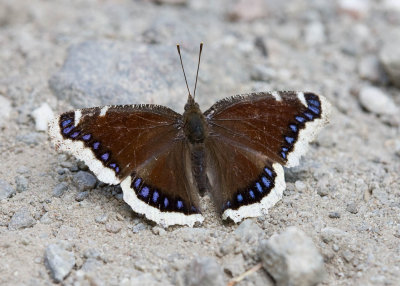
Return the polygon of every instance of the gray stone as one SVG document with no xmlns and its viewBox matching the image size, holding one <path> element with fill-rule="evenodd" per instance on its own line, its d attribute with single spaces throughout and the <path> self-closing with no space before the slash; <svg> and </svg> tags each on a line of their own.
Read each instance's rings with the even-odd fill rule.
<svg viewBox="0 0 400 286">
<path fill-rule="evenodd" d="M 358 66 L 358 71 L 360 75 L 361 78 L 364 79 L 368 80 L 373 83 L 379 83 L 384 84 L 388 82 L 388 79 L 386 74 L 380 62 L 378 57 L 374 56 L 368 56 L 361 59 Z"/>
<path fill-rule="evenodd" d="M 111 233 L 118 233 L 121 229 L 122 227 L 120 223 L 116 222 L 111 222 L 106 224 L 106 230 Z"/>
<path fill-rule="evenodd" d="M 27 178 L 24 176 L 20 175 L 15 177 L 16 191 L 20 193 L 21 192 L 23 192 L 27 190 L 28 186 L 29 183 Z"/>
<path fill-rule="evenodd" d="M 7 182 L 3 180 L 0 179 L 0 200 L 4 199 L 9 198 L 16 194 L 16 190 Z"/>
<path fill-rule="evenodd" d="M 381 115 L 393 115 L 398 114 L 399 110 L 392 99 L 380 89 L 372 86 L 368 86 L 361 89 L 359 96 L 360 104 L 369 111 Z"/>
<path fill-rule="evenodd" d="M 221 245 L 219 250 L 222 255 L 226 255 L 230 253 L 234 252 L 234 251 L 238 245 L 238 243 L 235 238 L 234 236 L 229 236 L 228 238 L 223 241 Z"/>
<path fill-rule="evenodd" d="M 11 114 L 12 109 L 11 105 L 11 101 L 5 97 L 1 95 L 0 96 L 0 128 L 6 126 L 4 125 L 8 124 L 8 120 Z"/>
<path fill-rule="evenodd" d="M 354 203 L 349 203 L 346 208 L 347 211 L 353 214 L 357 214 L 358 212 L 358 208 L 356 204 Z"/>
<path fill-rule="evenodd" d="M 40 222 L 43 224 L 51 224 L 52 222 L 51 218 L 49 217 L 49 213 L 47 212 L 40 218 Z"/>
<path fill-rule="evenodd" d="M 235 231 L 235 235 L 241 239 L 242 241 L 247 242 L 253 243 L 257 241 L 263 235 L 264 231 L 251 219 L 245 219 L 239 226 Z"/>
<path fill-rule="evenodd" d="M 164 286 L 164 285 L 168 286 L 172 285 L 167 281 L 159 282 L 149 273 L 145 273 L 137 276 L 122 280 L 120 284 L 122 286 L 140 286 L 144 285 L 153 286 Z"/>
<path fill-rule="evenodd" d="M 143 230 L 147 229 L 147 225 L 146 225 L 142 223 L 138 223 L 132 227 L 132 231 L 133 233 L 137 233 Z"/>
<path fill-rule="evenodd" d="M 233 257 L 227 257 L 224 263 L 223 264 L 223 268 L 224 272 L 228 274 L 231 277 L 236 277 L 244 273 L 245 271 L 245 262 L 242 255 L 241 254 Z"/>
<path fill-rule="evenodd" d="M 27 133 L 16 136 L 16 140 L 20 141 L 28 145 L 38 145 L 44 138 L 41 134 L 33 132 L 29 132 L 31 133 Z"/>
<path fill-rule="evenodd" d="M 280 234 L 275 234 L 268 240 L 263 240 L 259 246 L 259 255 L 265 269 L 275 280 L 278 285 L 294 285 L 305 286 L 314 285 L 323 281 L 325 273 L 323 258 L 314 245 L 311 239 L 302 231 L 294 227 L 290 227 Z"/>
<path fill-rule="evenodd" d="M 219 286 L 224 285 L 223 275 L 223 271 L 221 267 L 214 258 L 208 257 L 195 257 L 189 264 L 184 274 L 184 285 L 189 286 Z"/>
<path fill-rule="evenodd" d="M 322 240 L 326 243 L 328 243 L 342 238 L 348 236 L 348 234 L 344 231 L 340 229 L 332 227 L 327 227 L 322 229 L 321 230 L 321 235 L 320 233 Z"/>
<path fill-rule="evenodd" d="M 338 212 L 331 212 L 328 214 L 329 218 L 336 218 L 337 219 L 341 217 L 340 213 Z"/>
<path fill-rule="evenodd" d="M 104 224 L 106 223 L 108 219 L 108 215 L 107 214 L 104 214 L 97 216 L 95 219 L 96 222 L 99 223 Z"/>
<path fill-rule="evenodd" d="M 129 104 L 135 102 L 139 103 L 144 100 L 150 102 L 151 98 L 157 99 L 157 103 L 170 106 L 183 105 L 178 103 L 178 99 L 164 94 L 185 94 L 185 87 L 182 83 L 181 75 L 178 71 L 179 67 L 175 50 L 169 46 L 145 45 L 134 45 L 130 46 L 125 43 L 105 42 L 85 42 L 71 47 L 67 58 L 62 69 L 50 79 L 49 84 L 54 94 L 59 98 L 69 102 L 75 107 L 99 106 L 109 104 Z"/>
<path fill-rule="evenodd" d="M 29 209 L 25 208 L 27 207 L 23 207 L 21 208 L 15 212 L 10 221 L 8 227 L 9 230 L 16 230 L 25 228 L 30 227 L 32 227 L 36 222 L 35 220 L 30 213 Z"/>
<path fill-rule="evenodd" d="M 66 182 L 62 182 L 58 184 L 54 187 L 52 195 L 54 196 L 52 197 L 56 197 L 60 198 L 64 193 L 64 192 L 68 190 L 68 184 Z"/>
<path fill-rule="evenodd" d="M 398 36 L 400 35 L 396 35 L 396 36 L 387 41 L 380 52 L 379 56 L 382 64 L 390 79 L 392 83 L 398 87 L 400 87 L 400 51 L 399 47 L 400 43 Z"/>
<path fill-rule="evenodd" d="M 100 261 L 96 259 L 92 258 L 88 258 L 84 263 L 81 268 L 83 271 L 87 272 L 91 272 L 95 271 L 103 265 L 104 264 Z"/>
<path fill-rule="evenodd" d="M 295 187 L 298 192 L 304 192 L 306 190 L 307 186 L 303 181 L 297 180 L 295 183 Z"/>
<path fill-rule="evenodd" d="M 268 82 L 275 78 L 276 76 L 276 71 L 273 69 L 268 67 L 268 66 L 260 64 L 257 64 L 253 66 L 251 73 L 251 79 L 257 81 L 263 81 Z"/>
<path fill-rule="evenodd" d="M 75 174 L 74 173 L 73 180 L 76 185 L 77 185 L 78 189 L 82 191 L 86 190 L 90 190 L 94 188 L 96 184 L 97 180 L 95 176 L 88 172 L 82 171 L 80 171 Z"/>
<path fill-rule="evenodd" d="M 45 264 L 55 282 L 60 282 L 64 280 L 66 276 L 70 273 L 75 264 L 75 257 L 73 252 L 68 251 L 62 247 L 56 244 L 51 244 L 46 247 L 45 254 Z"/>
<path fill-rule="evenodd" d="M 78 192 L 80 193 L 76 194 L 75 199 L 77 202 L 80 202 L 87 198 L 89 196 L 89 192 L 87 191 L 83 191 L 85 192 Z"/>
</svg>

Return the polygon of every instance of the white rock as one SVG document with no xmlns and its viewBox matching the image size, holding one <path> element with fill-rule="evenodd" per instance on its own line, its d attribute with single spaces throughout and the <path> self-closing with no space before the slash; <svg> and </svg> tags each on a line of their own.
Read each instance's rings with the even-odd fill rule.
<svg viewBox="0 0 400 286">
<path fill-rule="evenodd" d="M 370 6 L 370 4 L 368 0 L 340 0 L 338 3 L 339 9 L 344 12 L 356 18 L 364 17 L 368 14 Z"/>
<path fill-rule="evenodd" d="M 391 10 L 393 10 L 400 11 L 400 1 L 398 0 L 385 0 L 383 3 L 383 5 L 386 9 Z"/>
<path fill-rule="evenodd" d="M 264 240 L 260 243 L 259 250 L 259 254 L 264 267 L 276 281 L 277 285 L 286 286 L 291 285 L 304 286 L 315 285 L 322 282 L 325 274 L 323 259 L 310 238 L 302 231 L 294 227 L 290 227 L 280 234 L 275 234 L 268 240 Z"/>
<path fill-rule="evenodd" d="M 0 127 L 4 127 L 8 120 L 11 114 L 11 102 L 5 97 L 0 95 Z"/>
<path fill-rule="evenodd" d="M 34 110 L 31 114 L 35 121 L 35 127 L 37 131 L 47 131 L 48 125 L 50 121 L 54 118 L 54 114 L 52 110 L 48 104 L 46 103 L 42 103 L 42 105 L 38 108 Z"/>
<path fill-rule="evenodd" d="M 313 22 L 309 24 L 308 24 L 305 29 L 305 42 L 310 46 L 321 44 L 325 42 L 326 40 L 325 29 L 322 23 L 318 22 Z"/>
<path fill-rule="evenodd" d="M 360 61 L 358 67 L 358 71 L 362 79 L 366 79 L 374 83 L 386 83 L 387 81 L 387 75 L 386 75 L 380 62 L 378 57 L 374 56 L 366 56 L 368 57 L 363 57 Z"/>
<path fill-rule="evenodd" d="M 359 98 L 361 105 L 371 112 L 382 115 L 393 115 L 398 113 L 399 111 L 393 100 L 387 95 L 382 91 L 375 87 L 369 86 L 365 87 L 360 91 Z"/>
</svg>

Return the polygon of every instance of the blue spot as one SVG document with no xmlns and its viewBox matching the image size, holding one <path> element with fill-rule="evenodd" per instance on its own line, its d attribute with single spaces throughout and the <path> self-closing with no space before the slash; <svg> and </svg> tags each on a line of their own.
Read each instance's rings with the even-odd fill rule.
<svg viewBox="0 0 400 286">
<path fill-rule="evenodd" d="M 116 173 L 119 173 L 120 170 L 118 166 L 115 168 Z"/>
<path fill-rule="evenodd" d="M 86 141 L 90 140 L 91 136 L 91 134 L 86 134 L 82 136 L 82 138 L 85 142 Z"/>
<path fill-rule="evenodd" d="M 63 133 L 66 134 L 70 133 L 72 129 L 74 129 L 75 126 L 72 126 L 68 127 L 64 129 L 63 128 Z"/>
<path fill-rule="evenodd" d="M 262 180 L 264 184 L 267 188 L 270 188 L 271 183 L 272 182 L 265 177 L 262 177 Z"/>
<path fill-rule="evenodd" d="M 183 208 L 183 202 L 179 200 L 178 202 L 177 200 L 177 208 L 179 209 Z"/>
<path fill-rule="evenodd" d="M 271 170 L 269 168 L 265 167 L 265 169 L 264 169 L 267 174 L 271 177 L 273 176 L 273 174 Z"/>
<path fill-rule="evenodd" d="M 112 168 L 115 168 L 116 166 L 116 164 L 114 163 L 112 163 L 108 165 Z"/>
<path fill-rule="evenodd" d="M 263 190 L 259 182 L 257 182 L 256 185 L 257 188 L 260 193 L 263 193 Z"/>
<path fill-rule="evenodd" d="M 237 195 L 237 200 L 238 202 L 242 202 L 243 200 L 243 196 L 240 194 Z"/>
<path fill-rule="evenodd" d="M 159 193 L 156 191 L 154 191 L 152 198 L 153 202 L 156 203 L 159 197 Z"/>
<path fill-rule="evenodd" d="M 105 154 L 101 155 L 101 159 L 104 161 L 108 160 L 109 156 L 109 153 L 103 153 Z"/>
<path fill-rule="evenodd" d="M 320 105 L 319 101 L 312 99 L 307 100 L 308 103 L 317 107 L 321 106 Z"/>
<path fill-rule="evenodd" d="M 94 142 L 93 147 L 96 151 L 99 147 L 100 145 L 100 142 Z"/>
<path fill-rule="evenodd" d="M 305 112 L 304 115 L 310 120 L 314 119 L 313 118 L 313 115 L 311 113 Z"/>
<path fill-rule="evenodd" d="M 192 212 L 197 213 L 198 213 L 198 211 L 196 207 L 192 206 L 190 207 L 192 208 L 190 208 Z"/>
<path fill-rule="evenodd" d="M 301 123 L 305 121 L 305 119 L 304 118 L 300 116 L 296 116 L 295 119 L 299 122 Z"/>
<path fill-rule="evenodd" d="M 63 121 L 61 125 L 63 126 L 61 127 L 65 127 L 71 123 L 73 121 L 70 119 Z"/>
<path fill-rule="evenodd" d="M 294 132 L 298 132 L 296 131 L 298 130 L 296 125 L 292 124 L 289 125 L 290 129 Z"/>
<path fill-rule="evenodd" d="M 135 188 L 138 189 L 139 189 L 140 183 L 141 185 L 142 179 L 141 178 L 137 178 L 134 184 Z"/>
<path fill-rule="evenodd" d="M 140 192 L 140 194 L 141 196 L 146 198 L 147 196 L 148 198 L 149 192 L 149 188 L 145 186 L 145 188 L 144 186 Z"/>
<path fill-rule="evenodd" d="M 282 151 L 287 152 L 288 150 L 288 148 L 284 147 L 282 147 Z"/>
<path fill-rule="evenodd" d="M 291 137 L 286 136 L 285 139 L 287 143 L 292 144 L 294 141 L 294 139 L 295 138 Z"/>
<path fill-rule="evenodd" d="M 77 131 L 73 133 L 69 136 L 72 138 L 75 138 L 81 133 Z"/>
<path fill-rule="evenodd" d="M 250 189 L 249 194 L 251 197 L 252 198 L 254 199 L 255 197 L 255 195 L 253 191 L 251 190 Z"/>
<path fill-rule="evenodd" d="M 228 200 L 226 204 L 227 208 L 231 207 L 231 202 L 229 201 Z"/>
<path fill-rule="evenodd" d="M 169 204 L 169 202 L 167 198 L 165 198 L 164 201 L 164 207 L 166 208 Z"/>
<path fill-rule="evenodd" d="M 285 159 L 286 159 L 286 153 L 285 152 L 281 152 L 281 156 Z"/>
<path fill-rule="evenodd" d="M 319 108 L 312 106 L 307 107 L 310 109 L 308 110 L 310 110 L 316 114 L 319 114 L 320 112 Z"/>
</svg>

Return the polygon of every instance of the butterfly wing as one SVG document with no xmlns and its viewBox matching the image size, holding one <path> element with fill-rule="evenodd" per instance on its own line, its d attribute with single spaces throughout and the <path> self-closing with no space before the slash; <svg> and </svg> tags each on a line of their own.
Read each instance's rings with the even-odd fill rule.
<svg viewBox="0 0 400 286">
<path fill-rule="evenodd" d="M 322 127 L 327 124 L 330 105 L 323 97 L 311 93 L 291 92 L 275 92 L 271 93 L 256 93 L 236 96 L 219 101 L 208 110 L 204 114 L 208 123 L 209 135 L 206 143 L 208 156 L 207 163 L 209 171 L 208 175 L 213 186 L 212 192 L 224 218 L 229 217 L 237 221 L 249 216 L 257 216 L 262 212 L 264 212 L 281 198 L 285 185 L 282 165 L 289 167 L 298 166 L 300 157 L 307 151 L 308 144 Z M 233 173 L 227 173 L 229 168 Z"/>
<path fill-rule="evenodd" d="M 121 184 L 124 194 L 124 200 L 138 213 L 144 214 L 147 218 L 162 224 L 192 224 L 197 221 L 201 221 L 202 217 L 199 213 L 198 195 L 194 191 L 194 186 L 186 159 L 184 134 L 182 130 L 182 116 L 168 108 L 154 105 L 127 105 L 123 106 L 110 106 L 82 109 L 65 113 L 57 118 L 50 124 L 49 133 L 52 140 L 58 149 L 69 152 L 79 159 L 84 161 L 93 172 L 101 181 L 111 184 Z M 166 200 L 170 202 L 167 206 L 163 205 Z"/>
</svg>

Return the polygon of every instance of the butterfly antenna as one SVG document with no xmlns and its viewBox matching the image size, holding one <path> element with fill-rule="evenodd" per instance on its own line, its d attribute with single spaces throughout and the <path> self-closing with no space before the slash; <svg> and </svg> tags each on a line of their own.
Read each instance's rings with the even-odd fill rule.
<svg viewBox="0 0 400 286">
<path fill-rule="evenodd" d="M 203 45 L 203 43 L 200 43 L 199 57 L 198 62 L 196 77 L 194 91 L 193 98 L 195 98 L 196 89 L 197 85 L 198 77 L 199 68 L 201 56 Z"/>
<path fill-rule="evenodd" d="M 180 46 L 181 45 L 177 44 L 177 48 L 180 59 L 181 65 L 183 72 L 185 80 L 185 81 L 189 95 L 189 96 L 191 95 L 190 92 L 188 85 L 188 84 L 185 72 L 183 65 L 181 54 L 180 50 Z"/>
</svg>

